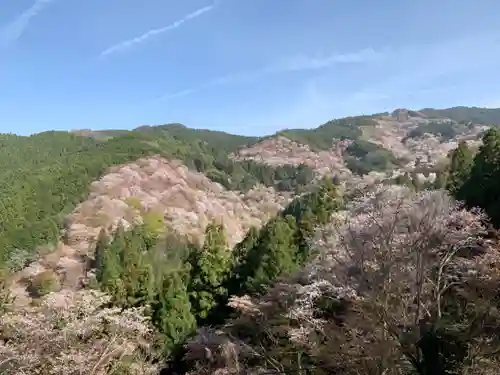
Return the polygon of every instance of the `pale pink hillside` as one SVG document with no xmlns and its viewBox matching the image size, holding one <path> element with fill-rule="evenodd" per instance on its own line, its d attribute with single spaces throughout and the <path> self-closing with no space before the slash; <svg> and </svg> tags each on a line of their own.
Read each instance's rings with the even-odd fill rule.
<svg viewBox="0 0 500 375">
<path fill-rule="evenodd" d="M 242 240 L 248 229 L 252 226 L 260 227 L 271 217 L 277 214 L 288 202 L 290 198 L 278 194 L 271 188 L 257 187 L 245 194 L 228 190 L 199 173 L 192 172 L 179 162 L 157 157 L 151 157 L 129 164 L 117 167 L 91 185 L 91 192 L 87 200 L 80 204 L 68 218 L 66 236 L 67 244 L 81 251 L 85 252 L 94 241 L 101 228 L 116 227 L 120 222 L 126 227 L 141 222 L 144 211 L 163 216 L 166 223 L 176 231 L 198 241 L 202 240 L 204 229 L 210 221 L 222 221 L 227 231 L 229 244 L 233 245 Z"/>
<path fill-rule="evenodd" d="M 312 151 L 309 146 L 297 143 L 283 136 L 278 136 L 266 139 L 248 148 L 241 149 L 232 157 L 236 160 L 251 160 L 273 166 L 284 165 L 292 165 L 296 166 L 304 164 L 315 170 L 318 174 L 323 175 L 327 173 L 333 173 L 350 175 L 350 171 L 345 167 L 342 154 L 347 144 L 339 142 L 329 150 L 316 152 Z"/>
</svg>

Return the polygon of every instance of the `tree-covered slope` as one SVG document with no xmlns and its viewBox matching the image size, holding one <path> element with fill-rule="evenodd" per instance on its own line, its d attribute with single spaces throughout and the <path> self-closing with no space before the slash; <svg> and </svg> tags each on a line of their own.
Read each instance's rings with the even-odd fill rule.
<svg viewBox="0 0 500 375">
<path fill-rule="evenodd" d="M 231 190 L 247 190 L 259 182 L 280 190 L 299 191 L 313 179 L 312 168 L 300 166 L 272 166 L 249 160 L 235 162 L 229 158 L 229 154 L 247 145 L 253 144 L 263 138 L 239 136 L 219 131 L 187 128 L 179 123 L 159 126 L 143 126 L 131 131 L 119 130 L 64 132 L 50 131 L 26 137 L 0 133 L 0 251 L 8 253 L 17 248 L 29 249 L 58 237 L 64 215 L 86 196 L 89 184 L 105 172 L 110 166 L 127 162 L 147 155 L 158 154 L 183 161 L 190 169 L 200 172 Z M 301 144 L 307 145 L 313 150 L 328 150 L 332 145 L 333 139 L 353 141 L 344 154 L 347 165 L 354 172 L 362 174 L 372 170 L 382 170 L 398 165 L 398 161 L 391 152 L 363 137 L 363 129 L 379 124 L 380 115 L 349 117 L 330 121 L 314 129 L 289 129 L 276 133 Z M 474 121 L 482 123 L 498 123 L 500 110 L 461 107 L 442 110 L 426 109 L 419 111 L 429 117 L 448 117 L 457 121 Z"/>
<path fill-rule="evenodd" d="M 159 147 L 136 135 L 128 135 L 100 143 L 90 138 L 80 137 L 64 132 L 49 132 L 28 137 L 2 136 L 3 142 L 0 152 L 1 165 L 0 170 L 0 251 L 7 254 L 16 249 L 32 249 L 37 245 L 52 241 L 58 237 L 63 218 L 75 205 L 85 197 L 90 183 L 101 175 L 109 166 L 126 162 L 150 154 L 161 151 Z"/>
<path fill-rule="evenodd" d="M 332 139 L 334 138 L 342 140 L 347 139 L 355 140 L 360 138 L 362 135 L 361 127 L 375 125 L 376 121 L 370 116 L 361 116 L 357 117 L 347 117 L 345 118 L 332 120 L 314 129 L 287 129 L 277 133 L 301 144 L 307 144 L 314 150 L 324 150 L 329 149 L 332 145 Z"/>
<path fill-rule="evenodd" d="M 203 142 L 207 146 L 213 149 L 225 152 L 233 152 L 240 147 L 253 143 L 259 140 L 259 137 L 244 136 L 232 134 L 224 132 L 205 129 L 196 129 L 187 127 L 181 124 L 166 124 L 168 125 L 152 126 L 143 126 L 135 129 L 134 131 L 142 132 L 155 135 L 162 135 L 166 134 L 178 140 L 189 143 Z"/>
<path fill-rule="evenodd" d="M 495 125 L 500 124 L 500 109 L 496 108 L 489 108 L 471 107 L 460 106 L 456 107 L 442 109 L 426 108 L 418 111 L 429 117 L 436 118 L 448 118 L 458 122 L 470 122 L 488 125 Z"/>
<path fill-rule="evenodd" d="M 108 139 L 96 139 L 92 137 L 84 137 L 65 132 L 48 132 L 26 137 L 5 134 L 0 136 L 0 251 L 9 258 L 11 253 L 17 249 L 32 250 L 38 245 L 54 241 L 58 239 L 64 216 L 86 197 L 90 183 L 100 177 L 111 166 L 132 161 L 144 156 L 157 154 L 170 158 L 180 159 L 191 169 L 204 173 L 213 180 L 220 183 L 229 189 L 238 190 L 248 189 L 258 183 L 286 190 L 298 188 L 300 184 L 308 183 L 312 177 L 312 171 L 307 168 L 281 167 L 275 168 L 250 162 L 235 162 L 229 159 L 227 151 L 211 147 L 202 140 L 187 136 L 175 138 L 166 133 L 133 131 Z"/>
</svg>

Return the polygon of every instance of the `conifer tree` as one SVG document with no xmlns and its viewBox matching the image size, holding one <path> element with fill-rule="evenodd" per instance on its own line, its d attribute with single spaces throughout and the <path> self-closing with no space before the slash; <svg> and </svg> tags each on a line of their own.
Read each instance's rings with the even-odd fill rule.
<svg viewBox="0 0 500 375">
<path fill-rule="evenodd" d="M 119 226 L 116 231 L 114 238 L 107 248 L 104 253 L 104 259 L 102 269 L 100 273 L 100 280 L 102 289 L 110 294 L 118 305 L 125 303 L 126 295 L 122 280 L 123 272 L 123 252 L 126 245 L 125 238 L 125 233 L 123 227 Z"/>
<path fill-rule="evenodd" d="M 102 273 L 105 260 L 105 254 L 107 249 L 109 245 L 109 241 L 108 237 L 104 228 L 102 228 L 98 235 L 95 250 L 94 260 L 95 258 L 94 266 L 96 269 L 96 276 L 98 281 L 102 281 Z"/>
<path fill-rule="evenodd" d="M 456 149 L 452 152 L 451 156 L 451 160 L 448 172 L 448 176 L 446 184 L 446 188 L 452 195 L 456 195 L 456 194 L 460 189 L 467 179 L 470 173 L 473 161 L 473 155 L 466 142 L 465 141 L 461 141 Z"/>
<path fill-rule="evenodd" d="M 469 207 L 477 206 L 484 209 L 490 216 L 495 227 L 500 228 L 500 131 L 491 127 L 483 136 L 483 143 L 475 157 L 474 162 L 467 180 L 458 191 L 456 195 L 459 200 L 464 200 Z"/>
<path fill-rule="evenodd" d="M 191 306 L 187 290 L 185 269 L 177 270 L 175 269 L 165 272 L 162 276 L 157 294 L 152 303 L 152 322 L 162 335 L 163 345 L 168 356 L 177 346 L 183 343 L 188 335 L 191 334 L 196 327 L 196 321 L 194 316 L 191 311 Z"/>
<path fill-rule="evenodd" d="M 297 268 L 296 254 L 298 249 L 295 242 L 296 222 L 294 216 L 288 216 L 284 217 L 278 217 L 274 219 L 264 228 L 259 246 L 254 249 L 253 254 L 249 254 L 249 260 L 252 260 L 246 265 L 255 267 L 253 275 L 248 281 L 246 288 L 248 291 L 257 292 L 261 291 L 280 276 L 288 274 Z"/>
<path fill-rule="evenodd" d="M 259 246 L 260 233 L 259 229 L 255 227 L 251 227 L 242 242 L 237 244 L 232 252 L 231 272 L 225 282 L 226 287 L 228 291 L 228 295 L 239 294 L 242 290 L 247 280 L 252 274 L 252 270 L 248 266 L 248 255 L 255 251 L 255 248 Z"/>
<path fill-rule="evenodd" d="M 127 298 L 127 303 L 131 306 L 135 306 L 149 300 L 152 293 L 152 272 L 151 267 L 146 260 L 147 244 L 146 233 L 141 225 L 126 233 L 125 238 L 125 245 L 123 250 L 122 263 L 123 270 L 122 273 L 122 282 Z"/>
<path fill-rule="evenodd" d="M 255 227 L 251 227 L 248 231 L 244 238 L 241 242 L 236 245 L 232 253 L 233 259 L 233 264 L 236 266 L 241 263 L 251 249 L 257 245 L 259 237 L 259 229 Z"/>
<path fill-rule="evenodd" d="M 309 240 L 313 233 L 318 222 L 315 216 L 311 210 L 307 210 L 300 218 L 295 232 L 295 243 L 297 246 L 297 263 L 302 264 L 308 259 L 310 255 L 310 251 Z"/>
<path fill-rule="evenodd" d="M 205 231 L 205 240 L 202 248 L 193 251 L 190 256 L 191 274 L 189 289 L 189 294 L 194 313 L 197 318 L 203 319 L 207 317 L 211 309 L 215 307 L 217 300 L 227 294 L 227 290 L 224 287 L 223 283 L 229 270 L 230 260 L 230 253 L 227 247 L 227 242 L 222 225 L 212 224 L 208 225 Z"/>
</svg>

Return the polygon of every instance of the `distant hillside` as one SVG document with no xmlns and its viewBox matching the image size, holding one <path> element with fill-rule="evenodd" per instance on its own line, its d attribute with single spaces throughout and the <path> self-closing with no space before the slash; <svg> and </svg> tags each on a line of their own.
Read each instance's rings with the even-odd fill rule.
<svg viewBox="0 0 500 375">
<path fill-rule="evenodd" d="M 219 140 L 220 133 L 202 133 L 208 138 L 195 138 L 196 131 L 185 128 L 185 137 L 168 135 L 159 129 L 152 131 L 132 131 L 120 133 L 110 138 L 81 136 L 67 132 L 46 132 L 26 137 L 0 133 L 0 262 L 3 256 L 10 258 L 11 252 L 20 253 L 15 249 L 33 250 L 36 246 L 57 240 L 66 215 L 87 196 L 91 182 L 97 180 L 112 166 L 134 161 L 145 156 L 160 155 L 170 159 L 179 159 L 191 170 L 203 173 L 212 180 L 231 190 L 248 190 L 258 183 L 282 190 L 295 190 L 310 182 L 313 176 L 310 168 L 298 168 L 291 166 L 273 167 L 248 161 L 236 162 L 228 158 L 228 150 L 237 146 L 228 139 L 241 139 L 237 136 L 223 136 L 225 141 Z"/>
<path fill-rule="evenodd" d="M 467 136 L 471 139 L 481 132 L 481 127 L 460 125 L 452 122 L 487 124 L 500 124 L 500 109 L 457 107 L 446 109 L 401 110 L 396 118 L 385 113 L 332 120 L 314 129 L 286 129 L 268 137 L 250 137 L 203 129 L 192 129 L 178 123 L 156 126 L 141 126 L 133 130 L 109 130 L 96 131 L 85 129 L 72 132 L 60 132 L 50 131 L 26 137 L 0 133 L 0 249 L 6 253 L 18 248 L 29 249 L 57 238 L 65 215 L 87 196 L 90 182 L 100 178 L 111 166 L 130 162 L 146 156 L 158 155 L 171 159 L 179 159 L 192 171 L 201 173 L 230 190 L 247 191 L 258 183 L 284 191 L 300 192 L 314 180 L 315 174 L 349 172 L 362 175 L 374 171 L 382 172 L 402 167 L 409 160 L 424 158 L 435 160 L 455 147 L 457 139 Z M 230 159 L 232 154 L 252 148 L 252 158 Z M 264 140 L 271 140 L 264 149 L 259 146 Z M 281 136 L 281 142 L 271 144 Z M 282 143 L 283 138 L 294 143 Z"/>
<path fill-rule="evenodd" d="M 469 122 L 487 125 L 496 125 L 500 124 L 500 108 L 488 108 L 470 107 L 460 106 L 444 109 L 440 109 L 426 108 L 419 111 L 429 117 L 438 118 L 448 118 L 458 122 Z"/>
<path fill-rule="evenodd" d="M 361 126 L 371 126 L 376 124 L 372 116 L 360 116 L 358 117 L 350 117 L 328 121 L 328 122 L 314 129 L 288 129 L 278 132 L 277 135 L 281 135 L 301 144 L 307 144 L 314 150 L 326 150 L 332 147 L 332 139 L 336 139 L 340 140 L 349 139 L 354 140 L 359 139 L 362 135 Z"/>
</svg>

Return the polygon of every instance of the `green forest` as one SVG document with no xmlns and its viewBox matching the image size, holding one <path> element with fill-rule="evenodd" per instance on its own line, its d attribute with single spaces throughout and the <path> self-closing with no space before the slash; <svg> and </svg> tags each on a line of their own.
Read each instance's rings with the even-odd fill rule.
<svg viewBox="0 0 500 375">
<path fill-rule="evenodd" d="M 114 305 L 124 308 L 145 305 L 151 306 L 150 312 L 153 323 L 160 333 L 160 345 L 167 358 L 175 354 L 198 325 L 222 324 L 232 313 L 227 304 L 229 296 L 262 293 L 275 281 L 296 271 L 311 258 L 311 248 L 307 240 L 316 226 L 327 223 L 332 212 L 341 208 L 342 202 L 336 186 L 325 179 L 315 190 L 294 200 L 283 213 L 270 221 L 262 229 L 252 228 L 244 240 L 233 249 L 228 248 L 225 231 L 220 224 L 213 223 L 206 228 L 204 244 L 197 246 L 170 231 L 165 237 L 159 237 L 144 225 L 136 227 L 129 232 L 119 228 L 109 236 L 102 229 L 97 242 L 95 252 L 95 286 L 101 288 L 112 296 Z"/>
<path fill-rule="evenodd" d="M 228 157 L 229 152 L 250 139 L 217 132 L 199 132 L 180 127 L 175 129 L 173 136 L 160 129 L 128 132 L 105 140 L 80 136 L 65 132 L 52 131 L 25 137 L 8 134 L 0 134 L 0 259 L 9 260 L 11 252 L 33 252 L 37 246 L 58 240 L 64 217 L 80 202 L 86 197 L 90 183 L 105 173 L 110 166 L 132 161 L 144 156 L 155 154 L 182 160 L 190 169 L 200 172 L 229 189 L 246 191 L 259 182 L 283 191 L 299 191 L 313 180 L 314 172 L 307 166 L 294 167 L 286 166 L 274 168 L 249 161 L 235 162 Z"/>
</svg>

